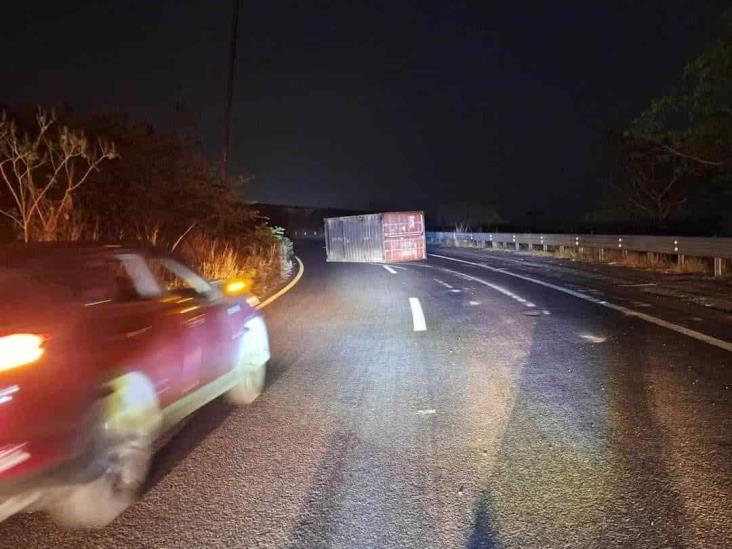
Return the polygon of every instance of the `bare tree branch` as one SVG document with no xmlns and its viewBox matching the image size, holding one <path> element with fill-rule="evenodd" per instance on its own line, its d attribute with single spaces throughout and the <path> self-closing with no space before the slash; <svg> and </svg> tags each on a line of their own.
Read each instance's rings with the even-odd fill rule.
<svg viewBox="0 0 732 549">
<path fill-rule="evenodd" d="M 725 166 L 726 162 L 722 161 L 712 161 L 708 160 L 692 155 L 685 153 L 674 148 L 666 144 L 661 145 L 661 147 L 668 152 L 675 155 L 704 165 L 711 166 L 720 167 Z"/>
<path fill-rule="evenodd" d="M 20 205 L 20 200 L 15 190 L 6 173 L 3 165 L 11 161 L 6 160 L 1 162 L 0 163 L 0 175 L 1 173 L 4 181 L 5 181 L 6 185 L 13 197 L 17 205 Z"/>
<path fill-rule="evenodd" d="M 22 227 L 22 221 L 8 212 L 3 210 L 0 210 L 0 214 L 1 214 L 12 220 L 21 227 Z"/>
<path fill-rule="evenodd" d="M 178 245 L 189 232 L 195 227 L 196 223 L 196 221 L 194 221 L 180 236 L 175 242 L 171 248 L 171 252 L 175 251 Z"/>
<path fill-rule="evenodd" d="M 40 109 L 36 115 L 36 134 L 32 139 L 26 134 L 20 136 L 14 122 L 10 121 L 4 113 L 0 119 L 0 173 L 15 203 L 16 209 L 0 211 L 4 216 L 12 220 L 21 229 L 25 242 L 35 236 L 45 239 L 58 238 L 61 218 L 70 219 L 73 207 L 72 195 L 105 160 L 116 156 L 114 146 L 101 143 L 90 152 L 88 140 L 84 134 L 65 127 L 52 131 L 56 121 L 55 113 L 48 114 Z M 60 191 L 53 190 L 61 186 Z"/>
</svg>

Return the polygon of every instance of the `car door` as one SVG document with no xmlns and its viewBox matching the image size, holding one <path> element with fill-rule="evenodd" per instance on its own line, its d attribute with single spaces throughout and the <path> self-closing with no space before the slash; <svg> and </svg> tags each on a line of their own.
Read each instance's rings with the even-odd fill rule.
<svg viewBox="0 0 732 549">
<path fill-rule="evenodd" d="M 220 317 L 222 301 L 220 293 L 205 280 L 191 269 L 175 259 L 165 256 L 150 257 L 148 262 L 165 295 L 165 299 L 177 307 L 178 320 L 180 324 L 183 355 L 182 377 L 183 391 L 188 392 L 202 386 L 218 377 L 224 370 L 221 358 L 224 353 Z"/>
<path fill-rule="evenodd" d="M 161 407 L 165 407 L 176 399 L 175 384 L 179 376 L 181 364 L 181 351 L 178 345 L 176 321 L 168 314 L 169 307 L 160 302 L 161 291 L 142 257 L 134 252 L 96 257 L 96 272 L 101 273 L 93 281 L 85 284 L 82 297 L 84 302 L 83 312 L 85 341 L 83 352 L 88 353 L 87 360 L 98 368 L 109 368 L 116 375 L 132 371 L 142 373 L 153 386 Z"/>
</svg>

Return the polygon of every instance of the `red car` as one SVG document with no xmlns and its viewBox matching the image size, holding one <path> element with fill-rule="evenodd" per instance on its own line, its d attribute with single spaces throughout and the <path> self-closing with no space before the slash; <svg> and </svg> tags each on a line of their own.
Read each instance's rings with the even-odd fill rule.
<svg viewBox="0 0 732 549">
<path fill-rule="evenodd" d="M 134 499 L 147 474 L 153 443 L 161 433 L 201 406 L 224 393 L 232 403 L 251 403 L 263 390 L 269 352 L 266 324 L 243 296 L 229 297 L 178 259 L 152 248 L 51 243 L 0 247 L 0 485 L 0 521 L 20 511 L 46 510 L 61 525 L 99 528 L 117 517 Z"/>
</svg>

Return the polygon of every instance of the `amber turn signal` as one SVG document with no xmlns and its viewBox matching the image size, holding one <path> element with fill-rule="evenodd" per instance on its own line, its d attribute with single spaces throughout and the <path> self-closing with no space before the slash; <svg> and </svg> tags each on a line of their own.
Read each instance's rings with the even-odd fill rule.
<svg viewBox="0 0 732 549">
<path fill-rule="evenodd" d="M 224 285 L 224 293 L 232 296 L 241 294 L 249 290 L 251 283 L 249 280 L 242 278 L 234 278 L 227 281 Z"/>
</svg>

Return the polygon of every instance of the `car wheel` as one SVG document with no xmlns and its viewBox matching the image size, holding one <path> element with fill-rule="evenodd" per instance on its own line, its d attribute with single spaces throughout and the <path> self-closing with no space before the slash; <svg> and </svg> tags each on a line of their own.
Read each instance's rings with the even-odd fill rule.
<svg viewBox="0 0 732 549">
<path fill-rule="evenodd" d="M 96 426 L 92 466 L 97 476 L 89 482 L 69 487 L 62 498 L 57 499 L 46 508 L 53 520 L 63 526 L 74 528 L 101 528 L 110 523 L 135 501 L 139 491 L 146 478 L 153 452 L 152 445 L 161 429 L 162 419 L 152 383 L 142 373 L 130 372 L 113 380 L 105 387 L 110 393 L 95 404 Z"/>
<path fill-rule="evenodd" d="M 267 365 L 266 362 L 258 366 L 246 369 L 238 383 L 227 392 L 226 397 L 229 402 L 236 405 L 241 405 L 250 404 L 263 393 L 266 377 L 266 369 Z"/>
<path fill-rule="evenodd" d="M 152 454 L 150 442 L 146 440 L 127 437 L 109 444 L 101 453 L 100 460 L 102 474 L 94 480 L 72 488 L 67 496 L 53 504 L 48 510 L 53 520 L 64 527 L 75 528 L 102 528 L 111 522 L 125 510 L 135 500 L 142 485 L 146 478 Z"/>
</svg>

